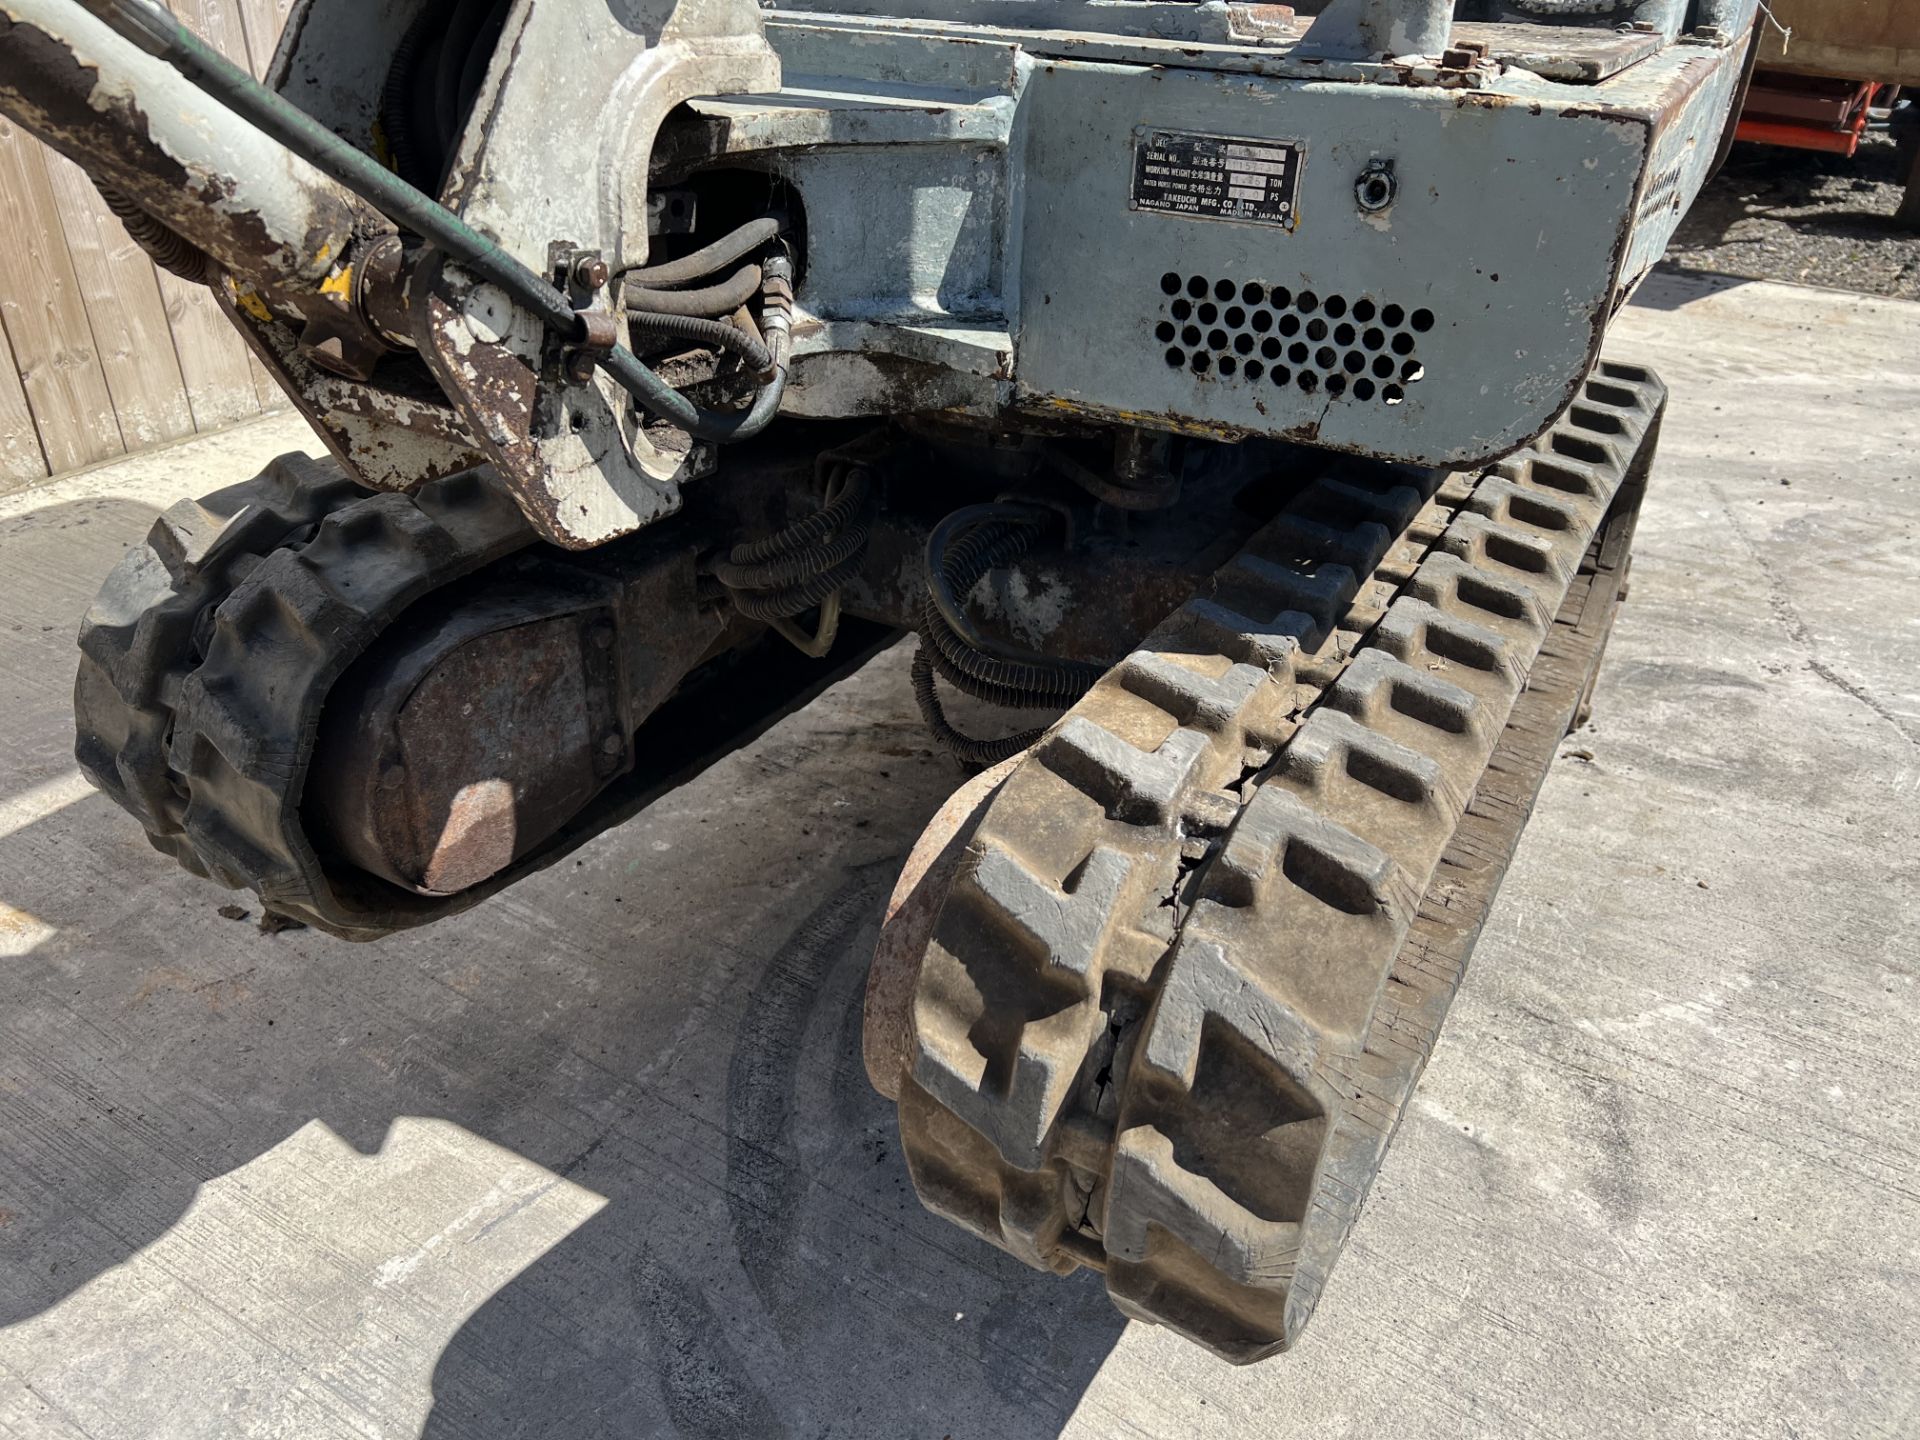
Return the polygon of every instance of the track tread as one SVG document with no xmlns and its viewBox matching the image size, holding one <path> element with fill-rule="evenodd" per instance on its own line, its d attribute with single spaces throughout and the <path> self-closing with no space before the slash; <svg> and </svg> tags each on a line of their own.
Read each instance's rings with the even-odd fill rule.
<svg viewBox="0 0 1920 1440">
<path fill-rule="evenodd" d="M 1646 371 L 1602 366 L 1579 401 L 1528 449 L 1477 476 L 1431 476 L 1423 489 L 1344 475 L 1315 486 L 1221 570 L 1213 594 L 1191 601 L 1094 688 L 1003 785 L 978 827 L 976 852 L 1021 846 L 1034 884 L 1049 894 L 1095 850 L 1128 856 L 1125 882 L 1110 888 L 1116 915 L 1076 918 L 1079 936 L 1099 936 L 1077 950 L 1071 1024 L 1040 997 L 1047 981 L 1003 914 L 979 903 L 977 873 L 957 880 L 935 929 L 914 1008 L 923 1061 L 930 1038 L 965 1047 L 1010 1013 L 1025 1016 L 1019 1055 L 1033 1054 L 1050 1083 L 1040 1091 L 991 1054 L 943 1072 L 964 1082 L 932 1095 L 912 1082 L 902 1086 L 902 1140 L 927 1203 L 1033 1263 L 1056 1270 L 1101 1265 L 1115 1304 L 1178 1329 L 1238 1362 L 1289 1344 L 1312 1311 L 1445 1015 L 1464 958 L 1438 954 L 1417 928 L 1423 904 L 1458 885 L 1440 875 L 1443 856 L 1476 864 L 1475 880 L 1498 876 L 1511 837 L 1485 832 L 1484 816 L 1514 824 L 1527 807 L 1503 799 L 1497 770 L 1489 769 L 1534 671 L 1553 664 L 1552 632 L 1570 597 L 1588 586 L 1609 504 L 1640 482 L 1665 393 Z M 1197 827 L 1199 793 L 1243 798 L 1223 834 L 1197 853 L 1194 833 L 1220 835 L 1218 811 Z M 1070 1077 L 1104 1076 L 1088 1111 Z"/>
<path fill-rule="evenodd" d="M 276 458 L 253 480 L 174 507 L 157 518 L 144 542 L 130 548 L 106 581 L 79 628 L 80 665 L 76 681 L 76 759 L 89 780 L 140 820 L 158 848 L 173 854 L 184 816 L 184 799 L 168 780 L 166 758 L 173 703 L 195 657 L 195 637 L 210 612 L 266 550 L 296 537 L 339 505 L 361 494 L 336 463 L 293 453 Z"/>
<path fill-rule="evenodd" d="M 337 464 L 291 454 L 275 459 L 256 480 L 170 509 L 110 577 L 81 630 L 82 659 L 76 685 L 77 757 L 91 780 L 142 821 L 152 843 L 191 871 L 235 888 L 253 887 L 272 911 L 343 935 L 378 934 L 391 928 L 390 917 L 365 916 L 332 889 L 301 826 L 298 806 L 326 688 L 386 625 L 417 597 L 531 542 L 532 534 L 512 501 L 484 470 L 430 483 L 414 494 L 368 494 L 354 487 Z"/>
</svg>

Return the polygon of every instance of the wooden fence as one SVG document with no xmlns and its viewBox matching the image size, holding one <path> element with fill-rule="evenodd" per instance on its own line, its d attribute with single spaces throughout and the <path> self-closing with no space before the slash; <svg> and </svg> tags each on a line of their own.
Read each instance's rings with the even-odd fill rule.
<svg viewBox="0 0 1920 1440">
<path fill-rule="evenodd" d="M 0 490 L 196 432 L 212 431 L 285 402 L 205 289 L 157 270 L 111 214 L 80 169 L 0 117 L 0 324 L 6 353 L 0 355 Z M 171 10 L 229 57 L 263 74 L 292 0 L 169 0 Z"/>
</svg>

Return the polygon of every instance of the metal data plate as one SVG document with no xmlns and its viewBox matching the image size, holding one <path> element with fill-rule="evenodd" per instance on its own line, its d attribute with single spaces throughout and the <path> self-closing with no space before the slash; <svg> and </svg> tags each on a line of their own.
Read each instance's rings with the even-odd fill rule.
<svg viewBox="0 0 1920 1440">
<path fill-rule="evenodd" d="M 1239 137 L 1200 135 L 1170 130 L 1142 128 L 1135 134 L 1133 175 L 1129 196 L 1131 209 L 1293 228 L 1303 152 L 1296 143 Z"/>
</svg>

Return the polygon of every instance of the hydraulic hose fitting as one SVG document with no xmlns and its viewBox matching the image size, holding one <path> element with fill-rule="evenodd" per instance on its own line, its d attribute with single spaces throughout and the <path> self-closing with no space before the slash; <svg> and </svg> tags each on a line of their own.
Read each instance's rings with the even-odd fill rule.
<svg viewBox="0 0 1920 1440">
<path fill-rule="evenodd" d="M 791 353 L 791 330 L 794 299 L 792 284 L 794 267 L 791 258 L 784 251 L 768 260 L 762 268 L 763 311 L 760 323 L 764 339 L 774 360 L 768 383 L 784 384 Z"/>
</svg>

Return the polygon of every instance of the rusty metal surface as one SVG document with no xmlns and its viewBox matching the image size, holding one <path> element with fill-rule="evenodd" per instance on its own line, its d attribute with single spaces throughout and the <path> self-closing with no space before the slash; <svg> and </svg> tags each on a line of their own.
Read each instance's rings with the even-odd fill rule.
<svg viewBox="0 0 1920 1440">
<path fill-rule="evenodd" d="M 564 247 L 571 281 L 645 262 L 649 240 L 649 156 L 658 126 L 675 106 L 694 96 L 778 88 L 781 71 L 752 0 L 642 0 L 618 8 L 539 5 L 520 0 L 510 8 L 453 157 L 443 199 L 506 250 L 528 260 Z M 628 395 L 604 375 L 543 353 L 546 338 L 501 295 L 490 296 L 449 266 L 415 278 L 415 340 L 532 525 L 550 543 L 577 550 L 603 544 L 670 515 L 680 506 L 679 485 L 711 468 L 711 447 L 682 449 L 654 442 Z M 626 321 L 596 284 L 578 299 L 593 317 L 595 344 L 624 337 Z M 588 270 L 576 268 L 575 256 L 591 256 Z"/>
<path fill-rule="evenodd" d="M 42 139 L 236 272 L 305 291 L 332 274 L 354 236 L 391 228 L 339 185 L 207 98 L 170 67 L 116 34 L 79 4 L 52 0 L 8 0 L 0 9 L 0 107 Z"/>
<path fill-rule="evenodd" d="M 1456 22 L 1452 29 L 1453 42 L 1476 44 L 1496 63 L 1531 72 L 1544 78 L 1582 85 L 1595 84 L 1652 55 L 1670 42 L 1663 33 L 1540 24 Z"/>
<path fill-rule="evenodd" d="M 421 355 L 541 538 L 568 549 L 585 549 L 618 538 L 675 512 L 680 506 L 679 483 L 711 468 L 712 448 L 701 443 L 677 454 L 658 447 L 639 426 L 632 399 L 601 372 L 583 382 L 569 378 L 560 354 L 535 318 L 515 305 L 506 292 L 471 276 L 434 254 L 418 265 L 410 283 L 415 340 Z"/>
<path fill-rule="evenodd" d="M 242 310 L 223 289 L 215 289 L 215 298 L 264 367 L 355 478 L 370 489 L 406 491 L 486 462 L 486 454 L 472 438 L 464 420 L 417 355 L 390 355 L 369 384 L 321 372 L 301 351 L 298 334 L 284 322 Z"/>
<path fill-rule="evenodd" d="M 0 75 L 0 106 L 155 220 L 206 253 L 216 267 L 205 277 L 218 303 L 268 370 L 358 479 L 375 488 L 411 488 L 484 459 L 432 379 L 407 356 L 384 364 L 394 347 L 412 342 L 391 332 L 404 313 L 400 242 L 393 225 L 334 182 L 206 97 L 167 65 L 141 52 L 72 5 L 22 0 L 0 8 L 0 41 L 8 60 Z"/>
<path fill-rule="evenodd" d="M 331 694 L 305 805 L 310 819 L 334 851 L 363 869 L 423 894 L 451 894 L 477 884 L 537 846 L 631 763 L 632 716 L 626 710 L 614 647 L 616 587 L 609 582 L 599 594 L 517 578 L 439 596 L 358 662 Z"/>
</svg>

